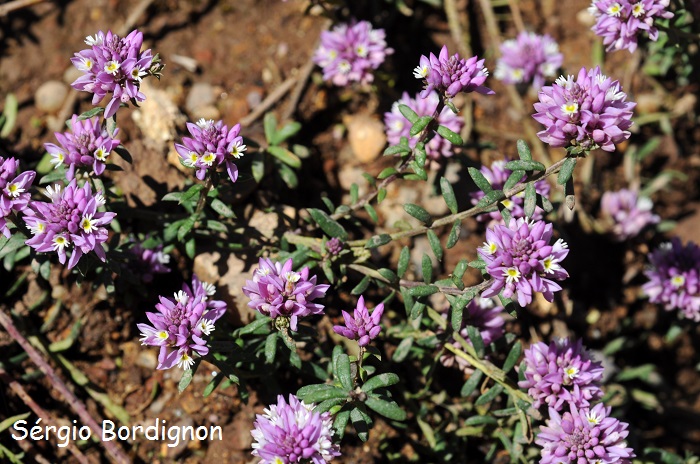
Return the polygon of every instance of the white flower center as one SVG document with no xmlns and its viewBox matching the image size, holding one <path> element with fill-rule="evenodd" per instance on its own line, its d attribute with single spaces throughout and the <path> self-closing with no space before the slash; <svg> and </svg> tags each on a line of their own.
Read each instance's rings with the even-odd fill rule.
<svg viewBox="0 0 700 464">
<path fill-rule="evenodd" d="M 681 287 L 685 284 L 685 276 L 681 275 L 676 275 L 671 278 L 671 285 L 675 288 L 677 289 Z"/>
<path fill-rule="evenodd" d="M 622 6 L 618 3 L 614 3 L 608 7 L 607 12 L 608 16 L 619 17 L 620 15 L 622 10 Z"/>
<path fill-rule="evenodd" d="M 578 113 L 578 103 L 576 102 L 568 102 L 563 104 L 562 103 L 561 108 L 562 112 L 569 116 L 573 116 Z"/>
<path fill-rule="evenodd" d="M 113 75 L 117 73 L 121 66 L 121 63 L 120 63 L 116 61 L 110 61 L 106 63 L 104 67 L 104 71 L 111 75 Z"/>
<path fill-rule="evenodd" d="M 635 18 L 636 18 L 644 14 L 645 12 L 642 2 L 639 2 L 634 5 L 633 4 L 632 13 Z"/>
<path fill-rule="evenodd" d="M 84 231 L 86 233 L 90 233 L 94 230 L 96 229 L 96 228 L 92 220 L 92 215 L 88 215 L 84 216 L 81 222 L 81 227 Z"/>
<path fill-rule="evenodd" d="M 519 269 L 518 269 L 514 267 L 510 267 L 512 268 L 508 268 L 503 271 L 503 276 L 506 277 L 506 282 L 509 283 L 518 282 L 521 277 L 521 273 L 520 273 Z"/>
</svg>

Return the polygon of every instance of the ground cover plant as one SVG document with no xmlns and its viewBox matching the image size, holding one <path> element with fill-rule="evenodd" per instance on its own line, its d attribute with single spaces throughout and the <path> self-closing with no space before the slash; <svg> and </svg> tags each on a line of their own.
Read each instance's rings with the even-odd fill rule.
<svg viewBox="0 0 700 464">
<path fill-rule="evenodd" d="M 700 376 L 698 359 L 700 307 L 700 132 L 697 115 L 699 8 L 690 0 L 593 1 L 395 0 L 140 1 L 93 3 L 12 1 L 0 6 L 3 38 L 0 87 L 4 101 L 0 123 L 0 311 L 1 379 L 0 456 L 6 462 L 87 462 L 396 463 L 409 462 L 672 463 L 697 463 L 700 450 Z"/>
</svg>

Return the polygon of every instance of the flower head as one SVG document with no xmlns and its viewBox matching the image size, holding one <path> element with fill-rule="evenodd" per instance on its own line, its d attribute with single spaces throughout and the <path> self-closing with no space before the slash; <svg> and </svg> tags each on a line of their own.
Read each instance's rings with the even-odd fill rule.
<svg viewBox="0 0 700 464">
<path fill-rule="evenodd" d="M 550 418 L 546 421 L 547 426 L 541 426 L 535 442 L 542 447 L 540 464 L 588 464 L 592 463 L 609 464 L 629 464 L 635 455 L 632 448 L 628 447 L 625 439 L 629 433 L 627 429 L 628 424 L 609 416 L 610 408 L 601 403 L 589 408 L 580 408 L 570 403 L 570 411 L 566 411 L 562 415 L 555 409 L 549 408 Z"/>
<path fill-rule="evenodd" d="M 559 238 L 553 245 L 549 245 L 552 235 L 552 225 L 541 221 L 527 222 L 525 218 L 511 219 L 509 226 L 495 225 L 486 231 L 486 244 L 478 249 L 478 253 L 485 262 L 487 271 L 494 281 L 490 287 L 482 293 L 482 297 L 493 297 L 503 290 L 503 295 L 508 298 L 516 298 L 522 307 L 532 302 L 533 291 L 541 292 L 547 301 L 552 301 L 554 292 L 562 289 L 554 280 L 560 281 L 568 278 L 568 274 L 559 263 L 568 255 L 568 245 Z"/>
<path fill-rule="evenodd" d="M 652 303 L 661 303 L 667 311 L 680 310 L 683 316 L 696 322 L 700 321 L 700 246 L 690 241 L 684 247 L 679 237 L 674 237 L 670 243 L 665 243 L 648 255 L 651 266 L 644 274 L 650 279 L 642 288 Z"/>
<path fill-rule="evenodd" d="M 517 84 L 521 83 L 530 84 L 537 89 L 541 88 L 547 78 L 555 77 L 557 71 L 562 65 L 563 56 L 559 51 L 556 41 L 549 35 L 543 36 L 523 31 L 514 39 L 503 42 L 500 47 L 501 57 L 497 63 L 494 76 L 508 84 Z"/>
<path fill-rule="evenodd" d="M 0 231 L 5 237 L 9 238 L 11 234 L 7 224 L 7 217 L 14 212 L 25 211 L 31 195 L 28 191 L 36 175 L 35 171 L 28 171 L 18 174 L 19 162 L 14 158 L 4 158 L 0 155 Z"/>
<path fill-rule="evenodd" d="M 194 275 L 192 281 L 192 287 L 183 283 L 183 290 L 176 293 L 174 298 L 159 297 L 160 302 L 156 306 L 157 312 L 150 312 L 146 313 L 151 325 L 140 323 L 136 325 L 141 332 L 141 341 L 143 345 L 160 346 L 158 369 L 168 369 L 176 366 L 189 370 L 195 361 L 195 355 L 204 356 L 209 352 L 205 339 L 214 329 L 214 323 L 226 312 L 226 302 L 210 299 L 210 293 L 206 290 L 210 284 L 204 284 Z"/>
<path fill-rule="evenodd" d="M 393 49 L 387 47 L 384 29 L 373 29 L 371 23 L 364 21 L 354 21 L 349 24 L 339 24 L 331 31 L 325 31 L 321 33 L 321 44 L 314 54 L 313 58 L 314 62 L 323 68 L 323 80 L 329 81 L 338 86 L 344 86 L 351 82 L 371 83 L 374 77 L 372 71 L 378 68 L 384 61 L 387 55 L 393 54 Z"/>
<path fill-rule="evenodd" d="M 596 17 L 596 23 L 592 28 L 596 35 L 602 37 L 607 51 L 627 49 L 632 53 L 636 50 L 640 35 L 645 34 L 653 41 L 657 41 L 659 32 L 654 24 L 656 19 L 664 18 L 668 19 L 674 16 L 673 12 L 667 11 L 669 0 L 594 0 L 589 11 Z"/>
<path fill-rule="evenodd" d="M 134 273 L 139 276 L 144 283 L 149 283 L 153 281 L 155 274 L 169 273 L 172 270 L 167 266 L 170 262 L 170 254 L 164 253 L 162 243 L 151 248 L 144 248 L 141 242 L 133 235 L 128 238 L 134 244 L 128 249 L 131 256 L 127 266 L 130 272 Z"/>
<path fill-rule="evenodd" d="M 111 137 L 106 130 L 101 128 L 99 117 L 81 120 L 74 114 L 71 119 L 71 130 L 63 133 L 56 132 L 55 136 L 61 146 L 50 143 L 43 144 L 47 151 L 52 157 L 51 163 L 58 167 L 64 163 L 69 166 L 66 176 L 68 180 L 73 180 L 76 168 L 91 168 L 95 175 L 101 175 L 105 169 L 105 162 L 111 151 L 119 145 L 120 141 L 112 137 L 118 134 L 118 128 Z"/>
<path fill-rule="evenodd" d="M 290 394 L 288 403 L 282 395 L 278 396 L 277 403 L 269 406 L 262 415 L 258 414 L 255 423 L 255 428 L 251 431 L 254 441 L 252 454 L 262 459 L 259 464 L 286 464 L 308 462 L 315 464 L 323 464 L 340 455 L 339 448 L 333 441 L 334 431 L 332 427 L 333 420 L 329 412 L 318 413 L 314 410 L 315 404 L 308 405 L 301 401 L 294 395 Z"/>
<path fill-rule="evenodd" d="M 34 235 L 25 243 L 39 252 L 57 252 L 61 264 L 66 263 L 67 251 L 72 251 L 67 265 L 69 269 L 75 266 L 84 254 L 94 251 L 98 258 L 105 262 L 106 256 L 102 244 L 108 239 L 107 227 L 117 213 L 97 211 L 104 203 L 100 202 L 101 195 L 92 193 L 90 183 L 86 182 L 83 187 L 78 187 L 75 179 L 63 189 L 58 186 L 47 188 L 47 195 L 52 202 L 31 201 L 26 211 L 25 222 Z"/>
<path fill-rule="evenodd" d="M 652 203 L 650 199 L 646 197 L 639 196 L 637 191 L 624 189 L 616 192 L 605 192 L 601 199 L 601 212 L 604 219 L 610 224 L 613 237 L 618 241 L 624 241 L 635 237 L 641 233 L 645 228 L 660 221 L 660 217 L 652 213 Z"/>
<path fill-rule="evenodd" d="M 491 299 L 483 298 L 477 296 L 468 303 L 464 310 L 459 335 L 469 343 L 472 344 L 467 329 L 468 325 L 477 328 L 485 345 L 488 345 L 505 334 L 503 327 L 505 323 L 502 314 L 504 307 L 495 305 Z M 468 373 L 473 371 L 473 367 L 465 360 L 461 357 L 455 356 L 451 352 L 446 350 L 440 358 L 440 362 L 447 367 L 455 366 L 464 372 Z M 461 349 L 461 344 L 452 338 L 446 343 L 452 343 L 453 346 Z M 447 317 L 447 313 L 443 313 L 443 317 Z"/>
<path fill-rule="evenodd" d="M 539 102 L 533 105 L 537 113 L 533 115 L 534 119 L 545 126 L 545 130 L 538 132 L 538 137 L 544 142 L 556 147 L 578 146 L 586 150 L 600 148 L 606 151 L 614 151 L 614 145 L 630 137 L 629 129 L 633 124 L 631 120 L 635 103 L 625 101 L 627 95 L 621 91 L 619 82 L 602 74 L 597 66 L 589 71 L 585 67 L 581 69 L 575 81 L 573 76 L 561 77 L 551 86 L 544 86 L 539 94 Z"/>
<path fill-rule="evenodd" d="M 528 393 L 534 400 L 533 407 L 538 408 L 543 404 L 560 412 L 565 404 L 572 403 L 579 407 L 586 407 L 602 396 L 601 384 L 604 369 L 600 363 L 593 360 L 588 352 L 583 346 L 581 340 L 574 341 L 567 339 L 554 340 L 548 345 L 542 342 L 538 342 L 530 346 L 524 353 L 524 359 L 521 369 L 526 380 L 518 382 L 521 388 L 528 389 Z"/>
<path fill-rule="evenodd" d="M 200 119 L 196 124 L 187 122 L 187 128 L 192 137 L 183 137 L 182 144 L 175 144 L 175 148 L 185 165 L 197 169 L 196 175 L 198 179 L 203 180 L 209 170 L 215 171 L 219 165 L 225 164 L 229 176 L 232 182 L 236 182 L 238 175 L 238 168 L 235 162 L 242 156 L 247 147 L 242 143 L 244 139 L 240 135 L 240 124 L 235 125 L 229 129 L 221 120 L 217 121 Z"/>
<path fill-rule="evenodd" d="M 420 98 L 425 98 L 434 90 L 448 98 L 452 98 L 460 92 L 476 92 L 487 95 L 494 94 L 492 90 L 484 86 L 489 71 L 483 66 L 484 60 L 480 60 L 475 56 L 465 60 L 460 58 L 459 54 L 449 55 L 447 47 L 443 46 L 437 58 L 432 52 L 429 57 L 421 56 L 419 65 L 414 72 L 414 76 L 425 81 L 425 88 L 420 94 Z"/>
<path fill-rule="evenodd" d="M 439 97 L 437 92 L 432 91 L 424 98 L 420 98 L 417 94 L 416 98 L 410 98 L 408 94 L 404 92 L 401 99 L 393 104 L 390 112 L 385 113 L 384 118 L 388 142 L 393 145 L 399 144 L 401 137 L 408 138 L 410 147 L 414 148 L 418 140 L 418 136 L 411 137 L 410 132 L 411 124 L 398 109 L 400 104 L 408 106 L 419 116 L 432 116 L 439 105 Z M 428 156 L 436 160 L 453 156 L 453 145 L 436 133 L 425 147 Z M 462 118 L 452 112 L 449 108 L 444 107 L 437 119 L 438 124 L 446 127 L 454 132 L 459 133 L 464 125 Z"/>
<path fill-rule="evenodd" d="M 380 321 L 384 310 L 384 305 L 380 304 L 376 306 L 371 315 L 365 305 L 363 296 L 360 296 L 356 307 L 352 316 L 347 311 L 341 311 L 346 325 L 336 325 L 332 328 L 336 333 L 352 340 L 357 340 L 360 347 L 366 346 L 380 333 L 381 329 Z"/>
<path fill-rule="evenodd" d="M 260 258 L 258 268 L 254 271 L 252 280 L 247 280 L 243 290 L 244 294 L 252 300 L 247 305 L 272 319 L 280 317 L 289 318 L 291 330 L 297 331 L 298 318 L 323 313 L 324 306 L 313 301 L 318 298 L 323 297 L 330 286 L 316 284 L 317 276 L 309 276 L 309 267 L 304 267 L 298 273 L 292 270 L 293 263 L 291 258 L 283 264 L 279 262 L 274 262 L 267 258 Z"/>
<path fill-rule="evenodd" d="M 493 189 L 502 190 L 511 172 L 504 167 L 508 159 L 494 161 L 490 167 L 482 166 L 479 170 L 489 182 Z M 523 192 L 500 202 L 504 207 L 509 210 L 512 218 L 521 218 L 525 217 L 524 207 L 524 192 Z M 504 222 L 500 211 L 495 211 L 481 214 L 476 217 L 478 221 L 487 222 L 491 225 Z M 536 192 L 544 197 L 548 197 L 550 190 L 549 183 L 543 179 L 535 183 Z M 484 191 L 478 191 L 470 193 L 470 201 L 475 206 L 485 195 Z M 543 216 L 543 210 L 537 206 L 531 219 L 540 220 Z"/>
<path fill-rule="evenodd" d="M 343 249 L 344 245 L 342 241 L 336 237 L 333 237 L 325 243 L 325 247 L 328 252 L 330 256 L 338 256 Z"/>
<path fill-rule="evenodd" d="M 100 30 L 94 37 L 89 36 L 85 42 L 91 48 L 75 53 L 71 60 L 75 67 L 85 74 L 72 83 L 72 87 L 78 90 L 90 92 L 94 94 L 92 102 L 96 106 L 107 94 L 111 94 L 111 98 L 105 109 L 105 118 L 109 118 L 116 113 L 121 103 L 126 103 L 131 100 L 138 102 L 144 101 L 146 97 L 140 90 L 140 86 L 143 76 L 151 72 L 151 68 L 154 62 L 151 50 L 140 51 L 143 41 L 143 34 L 136 29 L 122 38 L 108 30 L 106 34 Z"/>
</svg>

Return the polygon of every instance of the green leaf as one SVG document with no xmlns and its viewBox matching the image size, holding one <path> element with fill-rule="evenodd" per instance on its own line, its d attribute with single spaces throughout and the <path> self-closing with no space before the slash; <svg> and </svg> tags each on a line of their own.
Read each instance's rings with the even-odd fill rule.
<svg viewBox="0 0 700 464">
<path fill-rule="evenodd" d="M 218 232 L 228 232 L 228 228 L 227 227 L 224 223 L 214 220 L 206 220 L 206 228 L 213 231 Z"/>
<path fill-rule="evenodd" d="M 510 371 L 515 365 L 519 359 L 522 352 L 522 345 L 520 341 L 516 341 L 512 347 L 504 363 L 503 367 L 503 371 L 506 372 Z"/>
<path fill-rule="evenodd" d="M 412 124 L 416 122 L 419 118 L 418 114 L 405 104 L 399 104 L 398 108 L 402 115 Z"/>
<path fill-rule="evenodd" d="M 355 295 L 359 295 L 363 293 L 367 288 L 369 284 L 371 279 L 370 276 L 367 275 L 362 278 L 362 280 L 351 290 L 351 294 Z"/>
<path fill-rule="evenodd" d="M 101 114 L 104 112 L 104 108 L 100 107 L 95 107 L 78 115 L 77 119 L 80 120 L 85 120 Z M 70 121 L 71 120 L 67 120 L 67 126 Z"/>
<path fill-rule="evenodd" d="M 177 240 L 182 242 L 184 239 L 194 227 L 196 221 L 194 215 L 192 215 L 185 220 L 180 226 L 177 231 Z"/>
<path fill-rule="evenodd" d="M 532 160 L 532 155 L 529 147 L 525 140 L 520 139 L 516 141 L 516 146 L 520 159 L 523 160 L 528 161 Z"/>
<path fill-rule="evenodd" d="M 538 205 L 547 213 L 553 211 L 553 206 L 549 199 L 542 195 L 538 194 L 537 197 L 538 201 Z"/>
<path fill-rule="evenodd" d="M 464 144 L 463 140 L 459 135 L 448 128 L 444 126 L 439 125 L 437 129 L 437 133 L 445 139 L 448 140 L 451 144 L 460 146 Z"/>
<path fill-rule="evenodd" d="M 384 188 L 380 188 L 378 191 L 377 196 L 377 203 L 379 204 L 385 199 L 387 192 L 388 191 Z"/>
<path fill-rule="evenodd" d="M 433 221 L 429 213 L 423 208 L 417 205 L 410 203 L 404 204 L 404 209 L 407 213 L 421 222 L 428 225 Z"/>
<path fill-rule="evenodd" d="M 517 170 L 530 171 L 543 171 L 546 169 L 543 164 L 535 161 L 529 160 L 524 160 L 516 160 L 510 161 L 505 164 L 505 168 L 513 171 Z"/>
<path fill-rule="evenodd" d="M 269 146 L 266 151 L 272 155 L 283 163 L 293 168 L 301 168 L 301 159 L 296 155 L 290 151 L 285 148 L 277 146 Z"/>
<path fill-rule="evenodd" d="M 430 284 L 432 280 L 432 261 L 427 254 L 423 254 L 422 259 L 422 271 L 423 279 L 426 284 Z"/>
<path fill-rule="evenodd" d="M 321 195 L 321 200 L 322 200 L 324 204 L 330 212 L 333 212 L 335 209 L 335 207 L 333 203 L 327 196 L 323 195 L 322 197 Z"/>
<path fill-rule="evenodd" d="M 181 378 L 179 382 L 178 387 L 179 393 L 182 393 L 188 386 L 191 382 L 193 378 L 194 372 L 199 363 L 198 362 L 190 369 L 184 370 Z"/>
<path fill-rule="evenodd" d="M 265 135 L 267 142 L 271 144 L 273 139 L 274 139 L 277 131 L 277 121 L 275 115 L 270 112 L 265 114 L 263 121 Z"/>
<path fill-rule="evenodd" d="M 343 353 L 341 346 L 336 346 L 333 351 L 333 372 L 335 376 L 340 382 L 345 389 L 350 390 L 353 388 L 353 380 L 351 374 L 350 362 L 347 354 Z"/>
<path fill-rule="evenodd" d="M 44 176 L 39 180 L 39 184 L 41 185 L 53 182 L 60 181 L 65 181 L 66 175 L 66 171 L 64 167 L 60 167 L 55 169 L 51 172 Z"/>
<path fill-rule="evenodd" d="M 7 240 L 3 235 L 2 240 L 2 245 L 0 248 L 0 259 L 1 259 L 10 254 L 25 246 L 25 242 L 26 238 L 23 234 L 19 233 L 15 233 Z"/>
<path fill-rule="evenodd" d="M 407 357 L 414 342 L 414 337 L 405 337 L 399 344 L 393 354 L 392 359 L 393 362 L 400 363 Z"/>
<path fill-rule="evenodd" d="M 460 237 L 461 229 L 461 220 L 455 220 L 450 231 L 446 244 L 446 249 L 450 249 L 456 245 Z"/>
<path fill-rule="evenodd" d="M 396 168 L 392 167 L 387 167 L 381 171 L 377 177 L 377 178 L 381 180 L 386 178 L 398 172 Z"/>
<path fill-rule="evenodd" d="M 480 190 L 487 194 L 493 191 L 493 189 L 490 183 L 486 178 L 481 172 L 481 171 L 469 166 L 468 171 L 470 176 Z"/>
<path fill-rule="evenodd" d="M 471 395 L 475 391 L 481 380 L 483 375 L 482 371 L 475 370 L 470 377 L 465 383 L 460 392 L 461 397 L 467 397 Z"/>
<path fill-rule="evenodd" d="M 397 403 L 393 401 L 389 402 L 370 395 L 365 402 L 368 408 L 391 420 L 402 421 L 406 419 L 407 415 L 405 411 L 399 407 Z"/>
<path fill-rule="evenodd" d="M 461 280 L 469 265 L 469 264 L 466 259 L 463 259 L 459 261 L 455 267 L 454 271 L 452 273 L 453 277 L 454 277 Z"/>
<path fill-rule="evenodd" d="M 509 190 L 520 182 L 525 174 L 525 171 L 521 170 L 514 170 L 509 176 L 503 186 L 504 192 Z"/>
<path fill-rule="evenodd" d="M 2 114 L 4 118 L 4 122 L 2 124 L 2 129 L 0 129 L 0 138 L 4 138 L 8 137 L 15 125 L 18 109 L 18 101 L 16 97 L 13 93 L 8 93 L 6 96 L 5 103 Z"/>
<path fill-rule="evenodd" d="M 383 151 L 383 156 L 388 156 L 405 153 L 408 153 L 412 150 L 408 147 L 399 145 L 392 145 L 385 149 L 384 153 Z"/>
<path fill-rule="evenodd" d="M 577 163 L 577 158 L 567 158 L 563 164 L 557 178 L 557 182 L 560 186 L 566 184 L 573 174 L 573 172 Z"/>
<path fill-rule="evenodd" d="M 133 164 L 133 159 L 128 149 L 122 145 L 118 145 L 118 146 L 114 148 L 114 152 L 124 160 L 130 164 Z"/>
<path fill-rule="evenodd" d="M 382 234 L 376 235 L 370 238 L 367 242 L 365 246 L 366 249 L 370 249 L 379 247 L 388 243 L 391 242 L 391 235 L 384 233 Z"/>
<path fill-rule="evenodd" d="M 464 318 L 464 309 L 471 299 L 464 296 L 461 296 L 451 301 L 451 326 L 455 332 L 460 332 Z"/>
<path fill-rule="evenodd" d="M 245 326 L 238 329 L 234 332 L 236 336 L 238 336 L 256 333 L 261 329 L 266 328 L 269 333 L 271 319 L 268 317 L 262 317 L 255 320 Z"/>
<path fill-rule="evenodd" d="M 531 219 L 535 212 L 536 203 L 537 195 L 534 183 L 531 182 L 526 185 L 524 203 L 524 212 L 527 218 Z"/>
<path fill-rule="evenodd" d="M 449 209 L 452 214 L 456 214 L 458 211 L 458 205 L 454 191 L 452 186 L 448 179 L 444 177 L 440 177 L 440 184 L 441 192 L 445 202 Z"/>
<path fill-rule="evenodd" d="M 485 352 L 485 348 L 483 339 L 480 333 L 479 329 L 471 325 L 467 325 L 467 331 L 470 342 L 471 341 L 474 348 L 477 354 L 481 358 L 483 358 Z"/>
<path fill-rule="evenodd" d="M 362 390 L 368 393 L 375 389 L 380 388 L 385 388 L 398 383 L 400 380 L 399 376 L 393 373 L 384 373 L 375 376 L 367 380 L 362 386 Z"/>
<path fill-rule="evenodd" d="M 232 209 L 223 202 L 217 198 L 216 198 L 211 201 L 211 206 L 213 210 L 222 216 L 226 218 L 235 218 L 236 216 Z"/>
<path fill-rule="evenodd" d="M 350 419 L 352 423 L 358 437 L 361 441 L 366 442 L 368 438 L 369 430 L 369 426 L 371 423 L 371 418 L 364 412 L 360 408 L 355 408 L 350 411 Z"/>
<path fill-rule="evenodd" d="M 196 184 L 191 187 L 179 197 L 178 202 L 180 204 L 186 202 L 196 196 L 205 186 L 201 184 Z"/>
<path fill-rule="evenodd" d="M 368 203 L 366 203 L 363 207 L 370 217 L 375 223 L 379 222 L 379 219 L 375 209 Z"/>
<path fill-rule="evenodd" d="M 277 350 L 277 343 L 279 336 L 279 332 L 273 332 L 268 335 L 266 339 L 264 350 L 265 364 L 272 364 L 275 358 Z"/>
<path fill-rule="evenodd" d="M 190 239 L 186 241 L 185 246 L 185 252 L 187 256 L 191 259 L 194 259 L 196 255 L 196 242 L 195 237 L 191 237 Z"/>
<path fill-rule="evenodd" d="M 294 121 L 286 124 L 272 135 L 270 142 L 271 145 L 278 145 L 289 138 L 298 133 L 302 126 L 299 122 Z"/>
<path fill-rule="evenodd" d="M 494 190 L 489 192 L 477 203 L 476 207 L 485 207 L 494 204 L 499 201 L 503 200 L 505 197 L 501 190 Z"/>
<path fill-rule="evenodd" d="M 413 287 L 409 289 L 409 293 L 411 296 L 418 297 L 428 296 L 438 292 L 439 288 L 434 285 L 420 285 L 422 286 Z"/>
<path fill-rule="evenodd" d="M 404 246 L 400 254 L 399 260 L 398 262 L 397 273 L 399 277 L 403 277 L 408 267 L 409 262 L 410 258 L 410 252 L 407 246 Z"/>
<path fill-rule="evenodd" d="M 359 197 L 359 188 L 357 184 L 358 183 L 352 183 L 350 189 L 351 203 L 353 203 L 353 204 L 357 202 Z"/>
<path fill-rule="evenodd" d="M 278 164 L 278 173 L 280 177 L 290 189 L 295 189 L 298 185 L 298 177 L 292 168 L 285 164 Z"/>
<path fill-rule="evenodd" d="M 265 172 L 265 158 L 263 152 L 255 152 L 252 157 L 251 170 L 254 180 L 258 183 L 263 179 Z"/>
<path fill-rule="evenodd" d="M 330 217 L 327 213 L 322 210 L 313 208 L 308 208 L 307 210 L 315 221 L 323 231 L 331 237 L 335 237 L 343 241 L 347 241 L 348 236 L 347 232 L 342 225 Z"/>
<path fill-rule="evenodd" d="M 184 192 L 172 192 L 167 194 L 160 200 L 165 201 L 176 201 L 180 202 L 180 198 L 184 195 Z"/>
<path fill-rule="evenodd" d="M 16 422 L 20 420 L 26 420 L 31 414 L 31 412 L 21 414 L 10 417 L 0 422 L 0 432 L 2 432 L 7 429 Z"/>
<path fill-rule="evenodd" d="M 297 396 L 306 403 L 319 403 L 331 399 L 347 398 L 348 392 L 334 385 L 322 384 L 318 384 L 314 385 L 308 385 L 300 388 L 297 392 Z"/>
<path fill-rule="evenodd" d="M 409 132 L 411 137 L 415 136 L 422 132 L 430 123 L 433 119 L 432 116 L 424 116 L 419 118 L 416 122 L 414 122 Z"/>
<path fill-rule="evenodd" d="M 431 248 L 434 254 L 438 261 L 442 261 L 443 255 L 443 250 L 440 241 L 435 232 L 431 228 L 427 232 L 427 237 Z"/>
<path fill-rule="evenodd" d="M 391 270 L 387 268 L 382 268 L 378 270 L 379 274 L 386 279 L 391 283 L 395 283 L 399 280 L 397 275 Z"/>
<path fill-rule="evenodd" d="M 500 384 L 496 384 L 485 393 L 475 400 L 474 404 L 477 406 L 485 405 L 491 402 L 499 395 L 503 392 L 504 388 Z"/>
<path fill-rule="evenodd" d="M 337 414 L 336 414 L 334 419 L 333 426 L 335 433 L 335 437 L 336 435 L 340 441 L 343 438 L 345 431 L 347 425 L 350 417 L 350 413 L 349 409 L 344 411 L 341 411 Z"/>
<path fill-rule="evenodd" d="M 205 398 L 209 396 L 218 386 L 225 377 L 224 375 L 216 375 L 216 376 L 212 378 L 203 391 L 202 396 Z"/>
</svg>

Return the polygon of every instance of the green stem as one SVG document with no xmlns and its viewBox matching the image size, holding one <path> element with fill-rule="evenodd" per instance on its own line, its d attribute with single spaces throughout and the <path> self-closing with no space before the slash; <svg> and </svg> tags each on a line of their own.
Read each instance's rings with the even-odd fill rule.
<svg viewBox="0 0 700 464">
<path fill-rule="evenodd" d="M 195 224 L 195 229 L 199 222 L 199 217 L 203 209 L 206 202 L 206 198 L 208 194 L 212 188 L 213 184 L 212 176 L 210 174 L 206 179 L 204 188 L 200 191 L 200 195 L 194 213 L 194 215 L 197 220 Z"/>
</svg>

